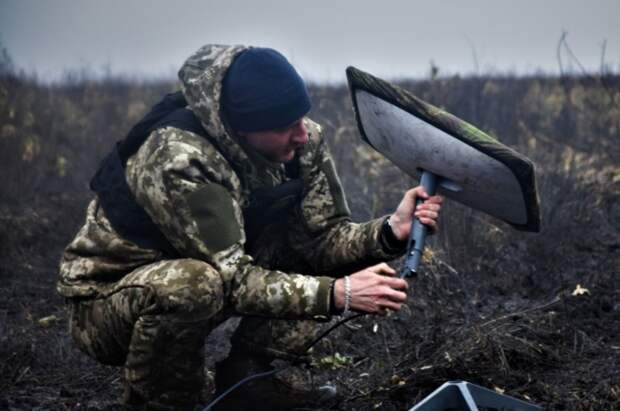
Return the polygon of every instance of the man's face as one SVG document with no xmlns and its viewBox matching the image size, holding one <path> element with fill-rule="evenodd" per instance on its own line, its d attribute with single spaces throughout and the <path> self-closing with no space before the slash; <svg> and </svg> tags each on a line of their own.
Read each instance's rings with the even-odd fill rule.
<svg viewBox="0 0 620 411">
<path fill-rule="evenodd" d="M 254 132 L 244 132 L 238 134 L 245 140 L 248 145 L 269 160 L 275 162 L 285 163 L 293 159 L 295 154 L 295 149 L 304 146 L 308 141 L 308 133 L 302 118 L 283 128 L 271 130 Z"/>
</svg>

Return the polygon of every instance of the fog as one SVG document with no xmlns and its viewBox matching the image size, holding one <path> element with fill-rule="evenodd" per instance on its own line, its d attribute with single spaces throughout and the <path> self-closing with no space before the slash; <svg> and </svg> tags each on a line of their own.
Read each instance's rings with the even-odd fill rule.
<svg viewBox="0 0 620 411">
<path fill-rule="evenodd" d="M 0 0 L 0 40 L 18 67 L 37 73 L 41 79 L 59 79 L 66 71 L 85 69 L 93 74 L 111 73 L 145 77 L 172 77 L 188 55 L 205 43 L 238 43 L 273 47 L 284 53 L 307 80 L 334 82 L 343 81 L 345 67 L 352 65 L 388 78 L 428 76 L 432 61 L 441 75 L 483 73 L 558 73 L 558 44 L 563 32 L 576 60 L 564 46 L 560 55 L 565 69 L 600 71 L 602 62 L 610 70 L 618 71 L 620 67 L 620 1 L 531 0 L 509 1 L 471 0 L 467 2 L 451 1 L 337 1 L 315 0 L 311 2 L 230 0 L 222 1 L 193 0 L 189 1 L 137 0 L 76 1 L 66 0 Z"/>
</svg>

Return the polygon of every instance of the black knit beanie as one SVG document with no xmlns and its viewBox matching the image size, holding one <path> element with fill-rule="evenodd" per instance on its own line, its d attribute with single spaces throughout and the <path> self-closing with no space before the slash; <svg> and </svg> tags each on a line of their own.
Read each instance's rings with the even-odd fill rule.
<svg viewBox="0 0 620 411">
<path fill-rule="evenodd" d="M 222 107 L 227 120 L 234 131 L 249 132 L 269 130 L 285 127 L 308 113 L 311 107 L 311 103 L 305 83 L 285 57 L 275 50 L 267 48 L 250 48 L 237 56 L 228 70 L 223 81 L 222 98 Z"/>
</svg>

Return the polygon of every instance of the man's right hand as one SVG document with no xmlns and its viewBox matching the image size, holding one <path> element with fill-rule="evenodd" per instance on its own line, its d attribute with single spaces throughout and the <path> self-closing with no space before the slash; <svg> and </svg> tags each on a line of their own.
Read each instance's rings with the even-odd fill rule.
<svg viewBox="0 0 620 411">
<path fill-rule="evenodd" d="M 388 310 L 399 311 L 406 299 L 407 282 L 399 278 L 395 278 L 396 271 L 385 263 L 381 263 L 374 266 L 368 267 L 349 276 L 351 289 L 350 309 L 354 311 L 385 315 Z M 334 302 L 337 309 L 344 309 L 345 303 L 345 282 L 342 277 L 341 279 L 336 280 L 334 287 Z"/>
</svg>

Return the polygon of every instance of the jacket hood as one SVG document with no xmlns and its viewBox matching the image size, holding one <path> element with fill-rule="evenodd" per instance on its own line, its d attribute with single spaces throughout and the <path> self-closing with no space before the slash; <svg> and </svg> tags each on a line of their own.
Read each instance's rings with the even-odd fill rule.
<svg viewBox="0 0 620 411">
<path fill-rule="evenodd" d="M 220 151 L 231 161 L 236 164 L 243 164 L 247 157 L 240 146 L 231 135 L 222 115 L 221 104 L 222 83 L 227 71 L 237 55 L 249 48 L 241 45 L 204 45 L 187 59 L 179 71 L 178 75 L 181 82 L 182 91 L 191 109 L 201 122 L 203 126 Z"/>
<path fill-rule="evenodd" d="M 243 190 L 249 192 L 256 188 L 264 186 L 265 181 L 262 176 L 271 175 L 273 168 L 283 169 L 282 164 L 269 162 L 257 153 L 243 146 L 226 123 L 221 104 L 222 83 L 228 69 L 239 54 L 251 47 L 236 45 L 232 46 L 218 45 L 205 45 L 188 58 L 179 71 L 179 77 L 181 81 L 182 91 L 188 103 L 189 107 L 199 119 L 209 136 L 209 140 L 228 161 L 236 172 L 242 184 Z M 320 127 L 306 119 L 310 134 L 320 134 Z M 298 154 L 304 153 L 307 148 L 301 148 Z"/>
</svg>

